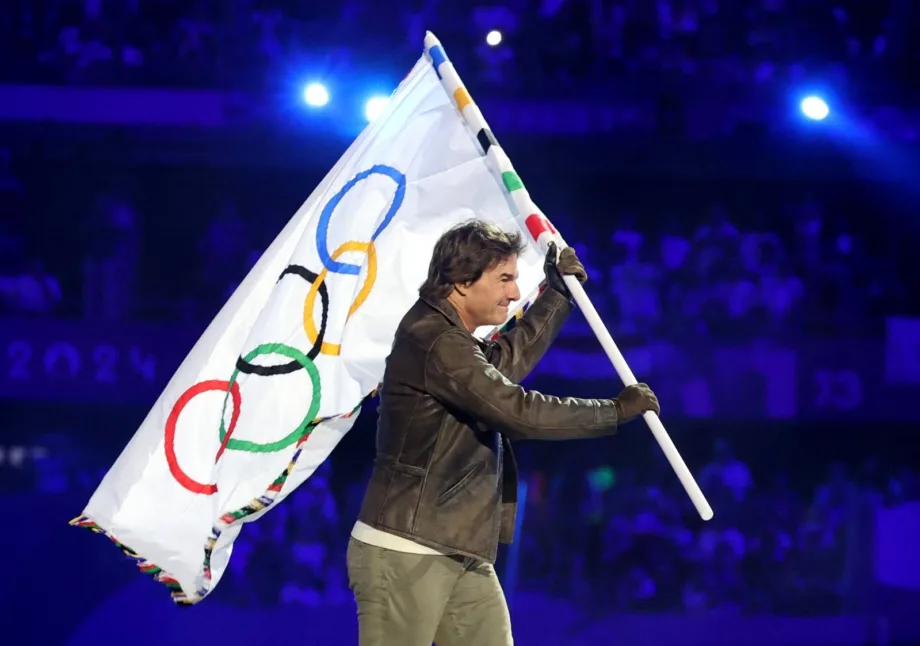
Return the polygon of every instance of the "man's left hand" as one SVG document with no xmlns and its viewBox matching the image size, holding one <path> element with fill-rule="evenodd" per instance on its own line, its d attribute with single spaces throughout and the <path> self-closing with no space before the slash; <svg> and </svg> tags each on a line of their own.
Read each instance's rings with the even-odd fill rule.
<svg viewBox="0 0 920 646">
<path fill-rule="evenodd" d="M 582 284 L 586 282 L 588 277 L 585 269 L 572 247 L 567 247 L 560 252 L 557 259 L 557 249 L 555 243 L 550 242 L 545 260 L 544 269 L 548 286 L 567 297 L 571 297 L 562 276 L 573 275 Z"/>
</svg>

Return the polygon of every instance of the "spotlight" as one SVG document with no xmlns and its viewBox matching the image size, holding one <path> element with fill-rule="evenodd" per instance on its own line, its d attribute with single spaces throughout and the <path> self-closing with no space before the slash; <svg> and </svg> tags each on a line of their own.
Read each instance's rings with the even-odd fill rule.
<svg viewBox="0 0 920 646">
<path fill-rule="evenodd" d="M 373 122 L 382 114 L 389 102 L 389 98 L 387 97 L 377 96 L 379 97 L 374 97 L 368 100 L 365 106 L 365 116 L 369 122 Z"/>
<path fill-rule="evenodd" d="M 827 117 L 829 113 L 829 107 L 823 99 L 811 95 L 803 100 L 800 107 L 804 115 L 811 120 L 821 121 Z"/>
<path fill-rule="evenodd" d="M 304 89 L 304 99 L 307 104 L 314 107 L 321 107 L 327 104 L 329 100 L 329 95 L 327 90 L 322 84 L 316 83 L 311 83 Z"/>
</svg>

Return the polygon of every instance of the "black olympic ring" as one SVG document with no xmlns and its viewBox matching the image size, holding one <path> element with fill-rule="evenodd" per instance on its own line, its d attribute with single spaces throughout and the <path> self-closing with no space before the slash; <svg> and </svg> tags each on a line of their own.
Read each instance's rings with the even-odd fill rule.
<svg viewBox="0 0 920 646">
<path fill-rule="evenodd" d="M 295 359 L 287 363 L 274 366 L 261 366 L 245 361 L 241 355 L 237 360 L 236 365 L 237 370 L 244 374 L 254 374 L 260 376 L 271 376 L 289 374 L 303 369 L 303 365 Z M 319 291 L 322 307 L 321 323 L 315 342 L 306 355 L 312 362 L 319 354 L 325 336 L 328 318 L 329 300 L 328 290 L 324 281 L 319 286 Z M 285 268 L 279 277 L 277 282 L 281 281 L 285 276 L 290 274 L 299 276 L 312 285 L 318 278 L 317 274 L 300 265 L 292 264 Z"/>
</svg>

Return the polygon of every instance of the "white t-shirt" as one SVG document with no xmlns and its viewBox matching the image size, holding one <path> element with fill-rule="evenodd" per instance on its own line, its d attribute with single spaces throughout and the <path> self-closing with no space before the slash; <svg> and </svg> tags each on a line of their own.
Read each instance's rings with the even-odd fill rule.
<svg viewBox="0 0 920 646">
<path fill-rule="evenodd" d="M 370 545 L 399 552 L 415 554 L 432 555 L 445 555 L 445 552 L 434 549 L 411 540 L 372 527 L 358 520 L 355 524 L 351 533 L 352 538 Z"/>
</svg>

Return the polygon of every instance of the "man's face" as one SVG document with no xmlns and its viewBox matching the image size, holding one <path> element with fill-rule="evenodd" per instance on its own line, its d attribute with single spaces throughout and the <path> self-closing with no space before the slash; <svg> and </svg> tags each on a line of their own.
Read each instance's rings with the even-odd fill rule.
<svg viewBox="0 0 920 646">
<path fill-rule="evenodd" d="M 476 327 L 488 325 L 499 325 L 504 323 L 507 318 L 510 305 L 521 298 L 520 290 L 517 285 L 518 271 L 518 256 L 511 256 L 495 264 L 486 270 L 479 279 L 470 285 L 459 287 L 465 296 L 464 305 L 469 323 Z"/>
</svg>

